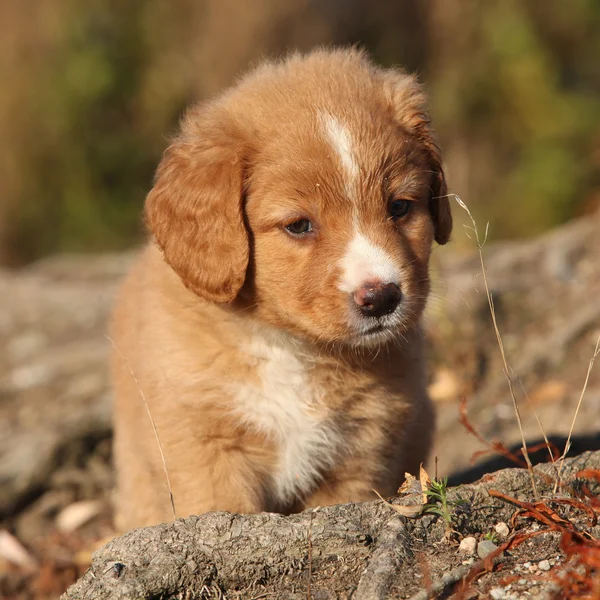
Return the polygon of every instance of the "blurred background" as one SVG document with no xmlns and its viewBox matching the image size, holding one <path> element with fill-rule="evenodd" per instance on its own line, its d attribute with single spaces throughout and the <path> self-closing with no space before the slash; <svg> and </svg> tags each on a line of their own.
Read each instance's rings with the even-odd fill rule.
<svg viewBox="0 0 600 600">
<path fill-rule="evenodd" d="M 0 149 L 0 264 L 20 265 L 55 252 L 117 249 L 135 245 L 140 239 L 140 210 L 157 162 L 186 104 L 216 94 L 259 58 L 292 49 L 307 50 L 319 44 L 361 43 L 384 65 L 400 65 L 418 73 L 429 89 L 433 116 L 444 152 L 451 188 L 491 224 L 492 238 L 529 236 L 596 208 L 600 201 L 600 4 L 595 0 L 425 0 L 418 2 L 395 0 L 163 0 L 26 0 L 0 3 Z"/>
<path fill-rule="evenodd" d="M 54 599 L 88 567 L 91 550 L 112 534 L 112 399 L 108 369 L 109 344 L 105 335 L 114 295 L 143 238 L 140 215 L 157 164 L 186 105 L 218 93 L 261 57 L 322 45 L 359 43 L 382 65 L 399 65 L 418 74 L 428 89 L 450 186 L 472 208 L 482 233 L 489 220 L 491 243 L 484 248 L 488 278 L 528 442 L 534 445 L 543 436 L 537 418 L 559 453 L 564 447 L 600 327 L 600 2 L 594 0 L 19 0 L 0 0 L 0 451 L 0 598 Z M 484 446 L 460 424 L 459 399 L 467 398 L 470 424 L 485 438 L 520 448 L 520 437 L 481 280 L 479 257 L 462 227 L 466 213 L 453 205 L 457 225 L 452 242 L 433 255 L 433 291 L 425 321 L 430 361 L 429 391 L 439 410 L 435 449 L 440 475 L 450 474 L 452 483 L 468 481 L 501 465 L 478 453 Z M 576 426 L 572 453 L 600 448 L 600 367 L 591 372 Z"/>
</svg>

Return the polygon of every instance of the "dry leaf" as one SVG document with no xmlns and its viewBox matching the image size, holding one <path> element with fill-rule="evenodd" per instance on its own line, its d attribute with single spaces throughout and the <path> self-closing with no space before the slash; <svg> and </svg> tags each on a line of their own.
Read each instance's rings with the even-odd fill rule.
<svg viewBox="0 0 600 600">
<path fill-rule="evenodd" d="M 101 513 L 104 507 L 102 502 L 94 500 L 83 500 L 71 504 L 67 506 L 60 512 L 56 518 L 56 525 L 58 530 L 64 533 L 70 533 L 78 529 L 97 516 Z"/>
<path fill-rule="evenodd" d="M 427 504 L 428 500 L 428 495 L 427 497 L 426 491 L 430 489 L 431 484 L 431 480 L 429 476 L 424 468 L 421 463 L 419 477 L 420 481 L 422 494 L 423 504 Z"/>
<path fill-rule="evenodd" d="M 405 480 L 397 491 L 398 494 L 402 494 L 407 495 L 419 493 L 421 492 L 418 481 L 413 475 L 409 473 L 405 473 Z"/>
<path fill-rule="evenodd" d="M 428 393 L 431 399 L 435 402 L 441 402 L 454 401 L 459 397 L 461 390 L 461 383 L 454 373 L 448 369 L 442 368 L 436 372 L 433 382 L 428 386 Z"/>
<path fill-rule="evenodd" d="M 0 557 L 13 564 L 28 569 L 34 569 L 36 566 L 36 561 L 16 538 L 6 530 L 0 530 Z"/>
<path fill-rule="evenodd" d="M 421 513 L 423 509 L 424 505 L 421 504 L 408 506 L 400 505 L 394 505 L 387 501 L 375 490 L 373 490 L 378 497 L 386 504 L 395 511 L 403 516 L 410 518 L 414 518 L 418 517 Z"/>
</svg>

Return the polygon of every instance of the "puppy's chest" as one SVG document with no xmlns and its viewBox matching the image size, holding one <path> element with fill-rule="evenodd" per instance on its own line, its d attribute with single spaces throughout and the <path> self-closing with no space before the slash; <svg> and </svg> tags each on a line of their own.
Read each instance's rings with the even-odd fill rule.
<svg viewBox="0 0 600 600">
<path fill-rule="evenodd" d="M 274 444 L 277 450 L 276 468 L 272 475 L 274 494 L 281 503 L 288 503 L 311 490 L 321 477 L 324 470 L 333 466 L 339 456 L 341 448 L 341 436 L 334 416 L 324 403 L 326 390 L 320 389 L 313 378 L 313 372 L 300 360 L 292 349 L 278 345 L 271 345 L 258 341 L 251 344 L 247 351 L 257 370 L 258 379 L 257 383 L 244 382 L 237 385 L 235 393 L 235 412 L 244 425 L 264 435 Z"/>
</svg>

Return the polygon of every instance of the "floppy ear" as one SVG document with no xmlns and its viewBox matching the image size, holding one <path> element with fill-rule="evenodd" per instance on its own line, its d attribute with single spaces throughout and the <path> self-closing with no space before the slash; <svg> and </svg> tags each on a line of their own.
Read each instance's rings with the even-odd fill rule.
<svg viewBox="0 0 600 600">
<path fill-rule="evenodd" d="M 182 125 L 182 135 L 166 151 L 158 168 L 155 184 L 145 202 L 145 220 L 167 262 L 181 278 L 185 285 L 196 294 L 210 301 L 223 303 L 233 301 L 244 283 L 249 257 L 249 243 L 243 215 L 243 145 L 232 124 L 228 123 L 223 112 L 212 111 L 205 113 L 200 108 L 188 114 Z"/>
<path fill-rule="evenodd" d="M 415 77 L 401 72 L 389 70 L 385 72 L 385 88 L 396 118 L 404 128 L 421 142 L 427 151 L 433 176 L 429 206 L 435 229 L 435 240 L 440 244 L 444 244 L 449 241 L 452 228 L 452 216 L 449 201 L 447 197 L 447 186 L 442 164 L 441 153 L 435 141 L 431 123 L 426 111 L 426 99 L 421 87 Z"/>
</svg>

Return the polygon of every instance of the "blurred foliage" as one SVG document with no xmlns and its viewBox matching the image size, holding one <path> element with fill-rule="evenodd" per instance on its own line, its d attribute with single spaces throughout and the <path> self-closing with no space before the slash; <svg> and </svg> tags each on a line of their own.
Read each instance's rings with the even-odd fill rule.
<svg viewBox="0 0 600 600">
<path fill-rule="evenodd" d="M 19 264 L 52 252 L 111 249 L 133 245 L 141 239 L 140 210 L 158 160 L 186 104 L 217 93 L 259 57 L 295 48 L 306 50 L 319 44 L 361 42 L 384 64 L 400 64 L 419 73 L 430 89 L 434 118 L 444 152 L 451 186 L 482 218 L 491 220 L 493 237 L 531 235 L 597 206 L 600 196 L 600 4 L 595 0 L 429 0 L 417 3 L 406 0 L 162 0 L 29 0 L 0 3 L 0 74 L 4 83 L 0 101 L 0 178 L 0 262 Z"/>
</svg>

